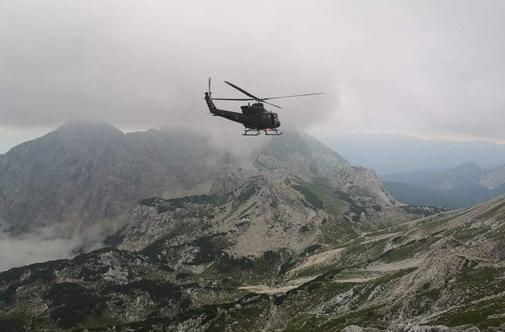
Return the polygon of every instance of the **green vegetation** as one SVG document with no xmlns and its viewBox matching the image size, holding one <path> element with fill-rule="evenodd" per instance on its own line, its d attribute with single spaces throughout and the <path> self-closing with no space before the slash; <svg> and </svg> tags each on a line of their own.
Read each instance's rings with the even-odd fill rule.
<svg viewBox="0 0 505 332">
<path fill-rule="evenodd" d="M 229 323 L 236 322 L 240 322 L 240 325 L 246 327 L 261 325 L 261 315 L 264 311 L 264 307 L 257 305 L 251 306 L 245 306 L 238 309 L 233 309 L 228 311 L 228 316 Z M 227 326 L 232 326 L 231 324 L 227 324 Z"/>
<path fill-rule="evenodd" d="M 444 324 L 448 326 L 458 326 L 466 324 L 475 324 L 480 328 L 497 327 L 503 324 L 504 318 L 502 315 L 505 313 L 505 298 L 504 297 L 483 301 L 477 304 L 469 304 L 449 312 L 443 314 L 433 321 L 434 324 Z"/>
<path fill-rule="evenodd" d="M 479 220 L 486 220 L 497 216 L 501 209 L 505 208 L 505 202 L 503 202 L 499 204 L 485 212 L 479 215 L 474 219 Z"/>
<path fill-rule="evenodd" d="M 323 210 L 329 215 L 329 218 L 324 220 L 321 227 L 322 235 L 321 242 L 336 245 L 340 245 L 356 238 L 359 234 L 354 223 L 342 217 L 344 210 L 345 202 L 336 195 L 331 188 L 320 179 L 316 179 L 314 183 L 305 182 L 299 179 L 294 181 L 296 183 L 286 182 L 294 189 L 300 193 L 304 198 L 303 202 L 310 208 L 314 209 Z"/>
<path fill-rule="evenodd" d="M 230 245 L 225 242 L 216 238 L 205 237 L 198 240 L 197 243 L 200 248 L 200 253 L 196 255 L 193 264 L 212 263 L 201 275 L 204 279 L 211 280 L 222 280 L 224 276 L 240 282 L 239 284 L 252 284 L 259 283 L 270 284 L 273 278 L 277 277 L 279 271 L 292 255 L 289 251 L 265 251 L 262 256 L 253 258 L 231 256 L 226 252 L 226 248 Z"/>
<path fill-rule="evenodd" d="M 65 328 L 69 328 L 83 322 L 87 317 L 99 315 L 104 305 L 104 300 L 101 295 L 78 284 L 67 282 L 63 282 L 52 285 L 50 289 L 44 294 L 44 299 L 48 300 L 54 308 L 50 311 L 50 315 L 53 320 L 57 321 L 60 326 Z"/>
<path fill-rule="evenodd" d="M 296 184 L 291 184 L 292 187 L 303 195 L 306 201 L 313 207 L 317 209 L 323 209 L 329 214 L 335 216 L 341 215 L 344 204 L 333 192 L 331 188 L 323 184 L 312 183 L 304 182 L 299 182 Z"/>
<path fill-rule="evenodd" d="M 454 294 L 458 294 L 461 304 L 452 310 L 441 315 L 433 321 L 433 323 L 451 326 L 456 326 L 466 324 L 474 324 L 481 328 L 485 328 L 493 326 L 500 326 L 503 322 L 505 311 L 505 300 L 504 296 L 505 288 L 505 281 L 503 277 L 505 269 L 499 269 L 491 267 L 476 267 L 470 263 L 462 273 L 460 273 L 449 291 Z M 428 290 L 421 290 L 422 293 Z M 435 296 L 438 294 L 429 294 Z"/>
<path fill-rule="evenodd" d="M 452 235 L 456 239 L 460 241 L 467 241 L 479 236 L 479 235 L 484 233 L 490 230 L 490 226 L 476 227 L 469 227 L 468 225 L 464 225 L 455 229 Z"/>
<path fill-rule="evenodd" d="M 256 193 L 259 187 L 259 183 L 256 181 L 249 181 L 242 187 L 239 196 L 235 198 L 233 204 L 236 205 L 240 205 L 244 203 L 249 199 L 253 196 L 252 195 Z"/>
<path fill-rule="evenodd" d="M 17 309 L 8 313 L 0 311 L 0 331 L 8 331 L 15 328 L 15 327 L 19 326 L 18 330 L 22 331 L 21 327 L 24 326 L 28 327 L 30 331 L 35 331 L 39 330 L 44 331 L 51 331 L 57 329 L 56 325 L 51 320 L 38 317 L 33 315 L 28 311 L 26 311 L 22 308 L 15 308 Z"/>
<path fill-rule="evenodd" d="M 380 311 L 380 307 L 373 307 L 347 313 L 336 318 L 332 318 L 324 316 L 304 315 L 292 320 L 284 331 L 287 332 L 310 331 L 338 331 L 350 325 L 355 325 L 380 328 L 386 328 L 387 326 L 383 319 L 383 316 Z"/>
<path fill-rule="evenodd" d="M 358 237 L 359 233 L 356 229 L 354 223 L 348 220 L 344 219 L 332 219 L 324 221 L 321 227 L 322 235 L 322 242 L 339 246 L 352 240 Z"/>
<path fill-rule="evenodd" d="M 454 287 L 465 292 L 467 298 L 471 300 L 480 298 L 484 296 L 497 294 L 495 293 L 505 291 L 505 280 L 501 277 L 505 271 L 503 268 L 499 270 L 493 267 L 480 267 L 472 268 L 472 264 L 469 262 L 468 266 L 463 272 L 459 274 Z"/>
<path fill-rule="evenodd" d="M 324 205 L 323 203 L 315 193 L 308 188 L 304 186 L 300 185 L 293 185 L 293 188 L 302 194 L 307 202 L 311 204 L 314 208 L 319 209 L 323 209 Z"/>
<path fill-rule="evenodd" d="M 357 242 L 350 245 L 346 247 L 342 253 L 341 258 L 342 264 L 346 265 L 350 265 L 365 262 L 374 260 L 381 256 L 384 250 L 385 245 L 389 240 L 389 238 L 387 238 L 365 243 L 365 244 Z"/>
<path fill-rule="evenodd" d="M 448 223 L 452 221 L 456 218 L 466 213 L 466 211 L 463 211 L 457 214 L 450 214 L 443 218 L 439 218 L 442 216 L 435 215 L 437 216 L 430 217 L 422 220 L 419 224 L 420 227 L 430 233 L 437 232 L 440 228 L 445 228 Z"/>
<path fill-rule="evenodd" d="M 112 316 L 107 314 L 103 314 L 103 315 L 95 317 L 91 317 L 84 321 L 81 325 L 82 325 L 84 329 L 88 329 L 92 330 L 99 329 L 105 329 L 113 325 L 119 324 L 118 320 L 113 317 Z"/>
<path fill-rule="evenodd" d="M 434 301 L 435 301 L 440 297 L 441 289 L 437 288 L 431 288 L 431 286 L 429 282 L 423 285 L 417 292 L 418 297 L 426 297 Z"/>
<path fill-rule="evenodd" d="M 415 296 L 414 300 L 410 304 L 412 307 L 412 315 L 421 315 L 432 310 L 436 303 L 440 298 L 443 291 L 439 288 L 431 288 L 430 283 L 425 283 L 421 288 L 417 290 Z"/>
<path fill-rule="evenodd" d="M 412 241 L 399 247 L 390 250 L 385 253 L 381 256 L 381 260 L 385 262 L 389 263 L 406 259 L 413 257 L 419 252 L 427 249 L 434 243 L 440 239 L 435 237 L 429 237 L 431 238 L 426 238 L 415 241 Z"/>
</svg>

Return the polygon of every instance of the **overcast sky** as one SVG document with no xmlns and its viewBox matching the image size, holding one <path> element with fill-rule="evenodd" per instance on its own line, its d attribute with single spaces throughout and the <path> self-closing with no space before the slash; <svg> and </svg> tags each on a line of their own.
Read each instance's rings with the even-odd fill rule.
<svg viewBox="0 0 505 332">
<path fill-rule="evenodd" d="M 306 128 L 316 135 L 327 137 L 340 132 L 405 134 L 441 138 L 478 138 L 505 141 L 505 1 L 496 0 L 351 1 L 188 1 L 67 0 L 45 1 L 2 0 L 0 4 L 0 153 L 17 143 L 41 134 L 69 119 L 81 118 L 102 119 L 122 128 L 140 128 L 167 126 L 184 126 L 241 132 L 242 126 L 208 116 L 202 96 L 207 87 L 207 77 L 212 75 L 214 96 L 240 96 L 222 83 L 228 80 L 260 96 L 265 96 L 324 91 L 325 95 L 278 102 L 284 109 L 279 111 L 283 125 Z M 230 110 L 240 105 L 221 102 L 218 106 Z"/>
</svg>

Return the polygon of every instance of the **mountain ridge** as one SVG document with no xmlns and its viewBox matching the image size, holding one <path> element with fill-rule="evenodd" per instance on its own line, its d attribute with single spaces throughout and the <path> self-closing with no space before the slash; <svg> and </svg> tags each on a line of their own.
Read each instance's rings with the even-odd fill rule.
<svg viewBox="0 0 505 332">
<path fill-rule="evenodd" d="M 487 200 L 505 193 L 505 166 L 501 166 L 493 168 L 484 169 L 471 162 L 467 162 L 456 167 L 442 171 L 436 171 L 430 170 L 407 173 L 390 174 L 382 176 L 384 182 L 384 186 L 392 193 L 395 198 L 407 204 L 420 205 L 438 205 L 450 209 L 467 207 Z"/>
<path fill-rule="evenodd" d="M 409 136 L 380 134 L 374 135 L 366 135 L 338 134 L 333 137 L 320 137 L 325 144 L 339 152 L 353 164 L 375 169 L 381 176 L 386 174 L 410 172 L 431 169 L 438 171 L 453 168 L 465 162 L 473 162 L 483 168 L 492 167 L 505 164 L 505 145 L 483 140 L 466 141 L 460 142 L 418 138 Z"/>
<path fill-rule="evenodd" d="M 153 130 L 124 134 L 109 124 L 97 122 L 68 122 L 56 130 L 40 138 L 15 147 L 0 158 L 0 215 L 8 225 L 21 232 L 33 225 L 45 225 L 55 222 L 88 223 L 94 220 L 109 220 L 125 216 L 130 208 L 139 200 L 154 195 L 167 198 L 194 194 L 227 191 L 248 175 L 235 155 L 222 148 L 211 144 L 208 138 L 200 134 L 175 130 Z M 251 151 L 253 158 L 248 163 L 254 172 L 281 167 L 287 168 L 301 177 L 328 176 L 334 167 L 346 168 L 351 166 L 342 157 L 306 134 L 292 132 L 269 142 L 257 152 Z"/>
</svg>

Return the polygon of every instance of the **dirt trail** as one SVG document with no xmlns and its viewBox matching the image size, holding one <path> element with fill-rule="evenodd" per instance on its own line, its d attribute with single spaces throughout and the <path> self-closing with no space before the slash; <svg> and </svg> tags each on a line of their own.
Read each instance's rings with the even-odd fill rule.
<svg viewBox="0 0 505 332">
<path fill-rule="evenodd" d="M 421 257 L 415 257 L 408 259 L 403 260 L 390 263 L 376 264 L 372 264 L 367 266 L 366 270 L 370 271 L 379 272 L 389 272 L 406 269 L 416 267 L 420 265 L 424 260 L 428 256 L 423 256 Z"/>
<path fill-rule="evenodd" d="M 269 295 L 285 293 L 291 290 L 299 287 L 304 284 L 313 280 L 320 275 L 310 276 L 311 277 L 300 278 L 288 281 L 285 285 L 274 287 L 276 286 L 260 285 L 246 285 L 238 287 L 239 290 L 245 290 L 253 293 L 260 294 L 267 294 Z"/>
</svg>

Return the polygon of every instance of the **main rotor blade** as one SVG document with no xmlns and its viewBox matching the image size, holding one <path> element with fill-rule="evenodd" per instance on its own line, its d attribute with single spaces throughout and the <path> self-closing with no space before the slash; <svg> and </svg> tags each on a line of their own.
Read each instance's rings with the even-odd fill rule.
<svg viewBox="0 0 505 332">
<path fill-rule="evenodd" d="M 261 100 L 281 99 L 284 98 L 300 97 L 307 96 L 318 95 L 325 94 L 322 92 L 319 92 L 315 93 L 302 94 L 294 95 L 284 96 L 272 97 L 262 98 Z"/>
<path fill-rule="evenodd" d="M 224 82 L 229 85 L 246 95 L 254 99 L 255 100 L 261 101 L 262 99 L 255 96 L 239 87 L 227 81 Z"/>
<path fill-rule="evenodd" d="M 212 100 L 219 100 L 236 101 L 252 101 L 256 99 L 248 98 L 212 98 Z"/>
<path fill-rule="evenodd" d="M 239 87 L 227 81 L 224 82 L 241 92 L 259 102 L 263 102 L 269 105 L 273 106 L 277 108 L 281 109 L 283 108 L 279 106 L 268 102 L 264 101 L 266 99 L 259 98 L 246 91 Z"/>
</svg>

